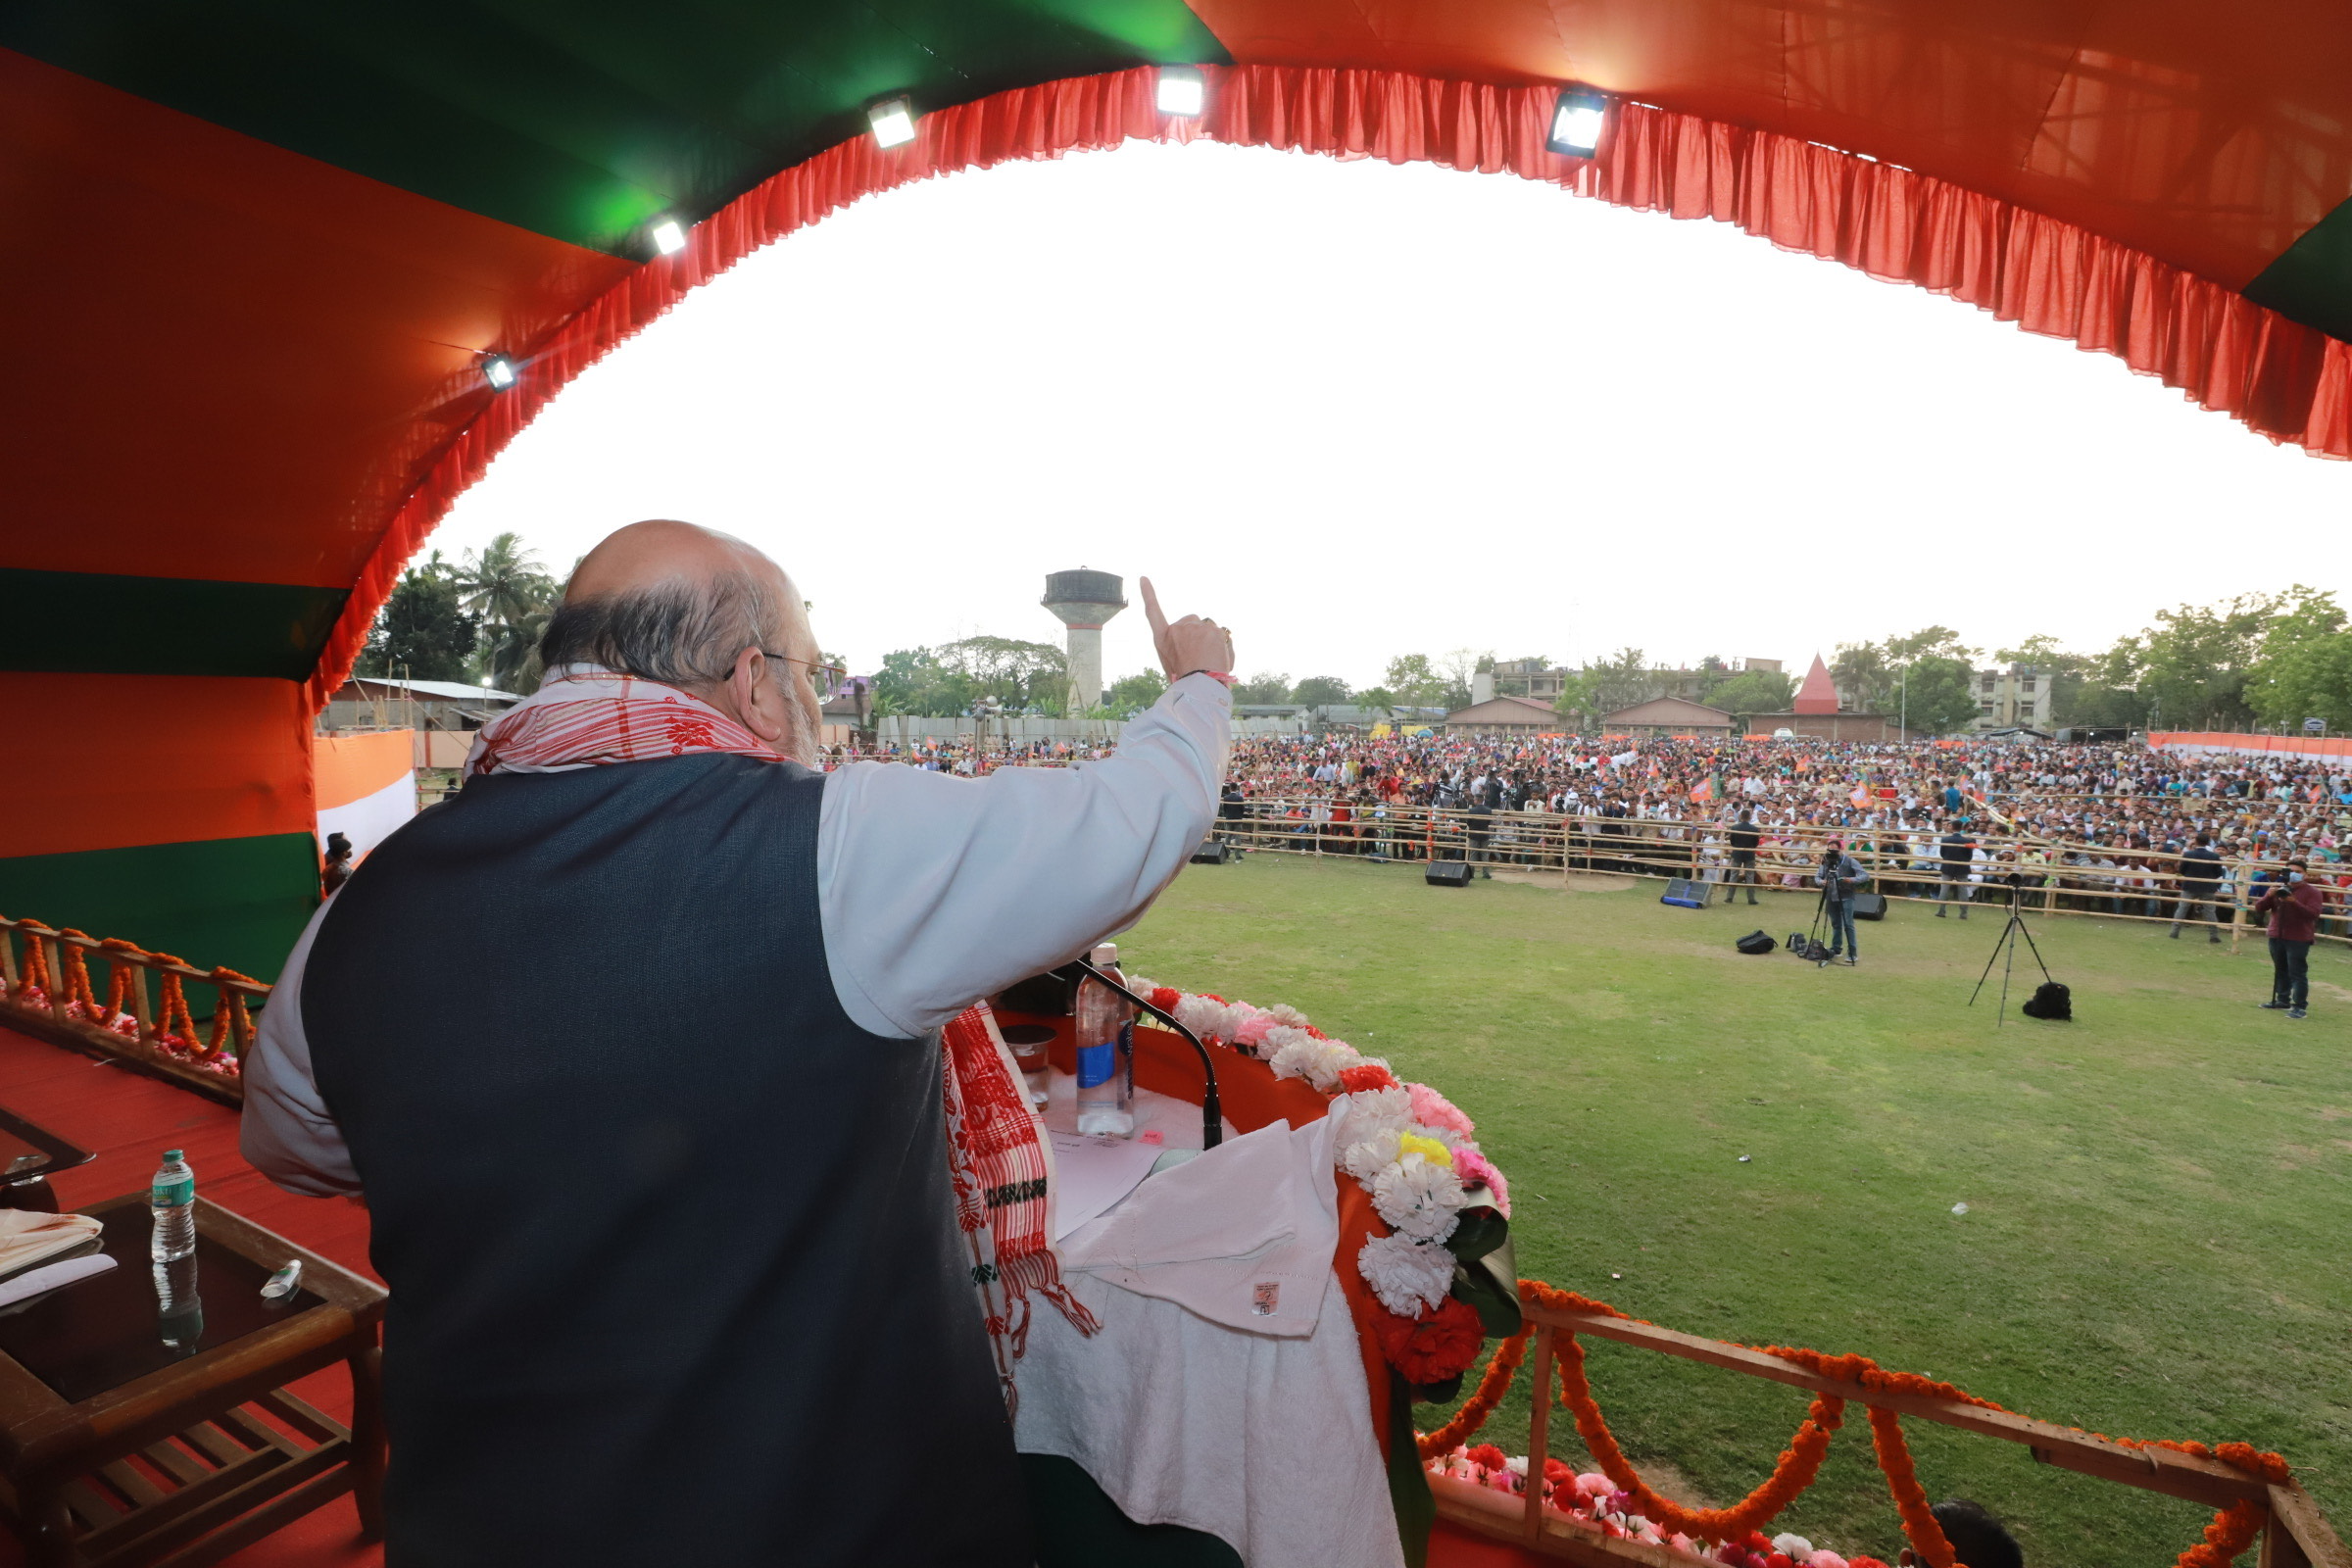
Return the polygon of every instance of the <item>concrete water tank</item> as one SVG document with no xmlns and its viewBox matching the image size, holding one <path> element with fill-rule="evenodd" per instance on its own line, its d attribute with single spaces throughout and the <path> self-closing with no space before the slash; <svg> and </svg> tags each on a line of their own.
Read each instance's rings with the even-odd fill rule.
<svg viewBox="0 0 2352 1568">
<path fill-rule="evenodd" d="M 1123 579 L 1116 574 L 1085 568 L 1049 573 L 1042 605 L 1066 625 L 1067 664 L 1075 710 L 1082 711 L 1099 704 L 1102 689 L 1101 635 L 1102 624 L 1128 606 L 1123 596 Z"/>
</svg>

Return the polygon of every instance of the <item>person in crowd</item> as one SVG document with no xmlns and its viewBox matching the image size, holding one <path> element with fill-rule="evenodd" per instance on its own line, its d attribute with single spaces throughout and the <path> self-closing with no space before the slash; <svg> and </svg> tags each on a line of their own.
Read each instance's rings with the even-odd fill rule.
<svg viewBox="0 0 2352 1568">
<path fill-rule="evenodd" d="M 2215 944 L 2222 942 L 2215 901 L 2223 873 L 2222 857 L 2212 848 L 2210 835 L 2197 832 L 2190 847 L 2180 853 L 2176 875 L 2180 896 L 2175 907 L 2169 936 L 2178 940 L 2184 922 L 2198 919 L 2208 924 L 2208 943 Z"/>
<path fill-rule="evenodd" d="M 302 1194 L 364 1196 L 372 1215 L 371 1259 L 391 1289 L 382 1388 L 391 1451 L 385 1498 L 389 1560 L 460 1568 L 534 1563 L 1026 1568 L 1036 1556 L 1000 1379 L 956 1212 L 940 1029 L 978 998 L 1062 962 L 1137 919 L 1203 839 L 1227 769 L 1231 639 L 1212 621 L 1163 618 L 1149 579 L 1142 592 L 1168 687 L 1109 759 L 1083 768 L 1000 768 L 976 780 L 870 761 L 817 773 L 819 652 L 799 592 L 778 565 L 743 543 L 679 521 L 647 521 L 610 535 L 577 565 L 541 640 L 546 684 L 478 733 L 463 792 L 395 831 L 311 922 L 288 959 L 244 1072 L 243 1153 L 265 1175 Z M 923 1484 L 844 1455 L 922 1453 Z M 472 977 L 458 997 L 406 979 L 427 972 Z"/>
<path fill-rule="evenodd" d="M 1493 829 L 1494 807 L 1483 781 L 1473 790 L 1467 811 L 1466 829 L 1469 846 L 1469 860 L 1484 863 L 1489 858 L 1489 846 Z"/>
<path fill-rule="evenodd" d="M 1940 880 L 1936 892 L 1937 919 L 1946 917 L 1949 904 L 1958 903 L 1961 920 L 1967 920 L 1969 913 L 1968 904 L 1974 894 L 1974 864 L 1978 846 L 1959 818 L 1949 819 L 1939 841 Z"/>
<path fill-rule="evenodd" d="M 1743 807 L 1727 834 L 1730 853 L 1730 866 L 1725 895 L 1727 906 L 1736 900 L 1743 886 L 1751 907 L 1758 903 L 1756 891 L 1759 881 L 1756 857 L 1762 834 L 1755 824 L 1752 808 Z"/>
<path fill-rule="evenodd" d="M 1952 1549 L 1954 1562 L 1970 1568 L 2024 1568 L 2023 1548 L 1995 1516 L 1976 1501 L 1962 1498 L 1942 1501 L 1930 1510 Z M 1901 1549 L 1899 1560 L 1903 1568 L 1925 1568 L 1924 1562 L 1910 1546 Z"/>
<path fill-rule="evenodd" d="M 324 860 L 321 873 L 321 891 L 324 896 L 332 897 L 348 879 L 352 872 L 354 850 L 347 836 L 340 832 L 331 832 L 326 839 Z"/>
<path fill-rule="evenodd" d="M 1870 879 L 1869 873 L 1841 845 L 1834 842 L 1825 856 L 1825 864 L 1814 880 L 1825 892 L 1825 906 L 1831 933 L 1830 961 L 1842 960 L 1848 967 L 1858 963 L 1858 942 L 1853 919 L 1853 897 Z"/>
<path fill-rule="evenodd" d="M 1218 822 L 1217 837 L 1230 840 L 1237 831 L 1236 825 L 1245 818 L 1247 811 L 1247 799 L 1240 780 L 1229 778 L 1222 787 L 1217 813 Z"/>
<path fill-rule="evenodd" d="M 2307 863 L 2300 858 L 2287 861 L 2281 877 L 2269 883 L 2254 905 L 2253 913 L 2268 916 L 2269 951 L 2274 966 L 2273 997 L 2261 1005 L 2267 1009 L 2286 1010 L 2290 1019 L 2306 1017 L 2309 991 L 2308 962 L 2324 905 L 2320 890 L 2309 881 Z"/>
</svg>

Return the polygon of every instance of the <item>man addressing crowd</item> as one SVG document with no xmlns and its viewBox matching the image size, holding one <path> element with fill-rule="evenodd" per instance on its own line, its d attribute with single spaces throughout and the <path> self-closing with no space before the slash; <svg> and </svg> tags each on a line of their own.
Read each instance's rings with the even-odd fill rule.
<svg viewBox="0 0 2352 1568">
<path fill-rule="evenodd" d="M 543 639 L 546 684 L 479 735 L 463 791 L 389 837 L 311 923 L 285 968 L 246 1071 L 245 1154 L 297 1192 L 363 1195 L 372 1216 L 371 1259 L 391 1289 L 385 1350 L 388 1560 L 396 1568 L 805 1564 L 1027 1565 L 1033 1553 L 1010 1432 L 951 1202 L 937 1029 L 977 998 L 1071 958 L 1139 916 L 1208 831 L 1229 746 L 1231 639 L 1211 620 L 1165 622 L 1149 579 L 1142 589 L 1169 690 L 1129 727 L 1115 759 L 1069 769 L 1005 769 L 979 781 L 869 762 L 816 774 L 819 650 L 786 573 L 742 542 L 677 521 L 647 521 L 612 534 L 579 564 Z"/>
</svg>

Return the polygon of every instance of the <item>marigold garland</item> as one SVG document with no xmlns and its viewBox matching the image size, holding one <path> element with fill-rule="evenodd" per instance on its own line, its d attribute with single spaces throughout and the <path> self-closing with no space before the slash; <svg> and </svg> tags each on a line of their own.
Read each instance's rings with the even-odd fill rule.
<svg viewBox="0 0 2352 1568">
<path fill-rule="evenodd" d="M 1630 1495 L 1632 1510 L 1666 1530 L 1708 1541 L 1738 1540 L 1775 1517 L 1813 1483 L 1832 1435 L 1842 1420 L 1843 1400 L 1820 1395 L 1769 1479 L 1731 1510 L 1688 1510 L 1650 1492 L 1618 1448 L 1585 1381 L 1583 1349 L 1573 1333 L 1554 1337 L 1563 1395 L 1587 1446 L 1609 1479 Z M 1871 1405 L 1874 1450 L 1914 1550 L 1934 1568 L 1963 1568 L 1934 1516 L 1919 1481 L 1896 1411 Z M 2005 1407 L 1938 1380 L 1881 1368 L 1865 1355 L 1831 1355 L 1802 1348 L 1763 1347 L 1761 1350 L 1820 1375 L 1876 1391 L 1947 1400 L 2007 1414 Z M 1533 1325 L 1524 1323 L 1520 1332 L 1497 1345 L 1475 1393 L 1443 1427 L 1416 1440 L 1424 1462 L 1454 1451 L 1481 1430 L 1514 1380 Z M 2221 1509 L 2203 1530 L 2201 1542 L 2180 1553 L 2173 1568 L 2227 1568 L 2251 1545 L 2270 1515 L 2263 1503 L 2248 1498 Z M 2217 1461 L 2275 1485 L 2291 1481 L 2292 1469 L 2281 1455 L 2238 1441 L 2210 1446 L 2192 1441 L 2112 1439 L 2092 1432 L 2091 1436 L 2130 1448 L 2159 1448 Z M 1521 1302 L 1548 1309 L 1643 1322 L 1608 1304 L 1533 1279 L 1518 1281 Z M 1500 1450 L 1492 1449 L 1492 1468 L 1502 1465 Z M 1466 1451 L 1474 1458 L 1492 1446 Z"/>
<path fill-rule="evenodd" d="M 51 989 L 51 978 L 49 974 L 45 946 L 39 938 L 48 933 L 45 928 L 32 927 L 25 930 L 25 960 L 18 991 L 20 997 L 27 991 L 38 990 L 46 1000 Z"/>
<path fill-rule="evenodd" d="M 2202 1543 L 2185 1550 L 2177 1560 L 2176 1568 L 2229 1568 L 2232 1561 L 2249 1548 L 2268 1518 L 2268 1509 L 2249 1499 L 2234 1503 L 2219 1511 L 2204 1529 Z"/>
<path fill-rule="evenodd" d="M 77 1003 L 88 1015 L 97 1016 L 98 1008 L 81 948 L 68 938 L 87 940 L 86 933 L 74 928 L 62 928 L 57 931 L 59 951 L 64 971 L 62 997 L 65 1005 L 71 1006 Z"/>
<path fill-rule="evenodd" d="M 133 981 L 133 966 L 117 956 L 131 955 L 144 956 L 142 950 L 124 940 L 109 938 L 100 943 L 100 950 L 111 956 L 109 997 L 102 1024 L 111 1027 L 125 1014 Z"/>
<path fill-rule="evenodd" d="M 190 1051 L 207 1055 L 199 1042 L 177 967 L 186 967 L 183 961 L 172 956 L 158 953 L 149 955 L 161 964 L 172 966 L 161 968 L 160 1010 L 155 1033 L 158 1043 L 176 1036 Z"/>
<path fill-rule="evenodd" d="M 1954 1550 L 1936 1518 L 1918 1478 L 1896 1411 L 1873 1404 L 1868 1409 L 1876 1455 L 1912 1548 L 1933 1568 L 1965 1568 L 1955 1562 Z"/>
<path fill-rule="evenodd" d="M 1835 1396 L 1817 1395 L 1788 1447 L 1782 1451 L 1770 1476 L 1739 1503 L 1728 1509 L 1688 1509 L 1648 1489 L 1618 1446 L 1592 1396 L 1586 1378 L 1583 1349 L 1575 1335 L 1562 1333 L 1555 1343 L 1563 1397 L 1591 1453 L 1606 1476 L 1632 1496 L 1632 1509 L 1668 1531 L 1715 1541 L 1737 1539 L 1773 1521 L 1814 1482 L 1835 1431 L 1842 1424 L 1844 1401 Z"/>
<path fill-rule="evenodd" d="M 1498 1343 L 1475 1393 L 1442 1428 L 1417 1438 L 1419 1451 L 1424 1460 L 1451 1451 L 1480 1430 L 1509 1389 L 1522 1362 L 1531 1329 L 1523 1325 L 1522 1330 Z"/>
<path fill-rule="evenodd" d="M 208 1060 L 222 1055 L 232 1017 L 236 1026 L 236 1040 L 251 1038 L 252 1031 L 251 1017 L 242 993 L 231 989 L 230 982 L 259 984 L 250 977 L 224 966 L 216 966 L 207 978 L 217 987 L 216 1008 L 212 1029 L 202 1055 Z"/>
</svg>

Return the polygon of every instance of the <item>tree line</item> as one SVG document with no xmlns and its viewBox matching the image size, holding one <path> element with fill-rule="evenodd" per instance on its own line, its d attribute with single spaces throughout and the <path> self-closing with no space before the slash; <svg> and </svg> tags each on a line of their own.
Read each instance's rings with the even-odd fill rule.
<svg viewBox="0 0 2352 1568">
<path fill-rule="evenodd" d="M 536 688 L 540 674 L 537 646 L 562 587 L 514 532 L 506 532 L 452 564 L 437 551 L 402 574 L 377 617 L 354 672 L 392 678 L 488 684 L 498 690 L 526 694 Z"/>
<path fill-rule="evenodd" d="M 1998 666 L 2028 666 L 2050 683 L 2053 725 L 2124 729 L 2294 729 L 2316 716 L 2336 733 L 2352 732 L 2352 627 L 2333 594 L 2298 585 L 2279 592 L 2158 612 L 2150 625 L 2096 653 L 2070 652 L 2056 637 L 2037 634 L 1992 654 Z M 540 679 L 537 645 L 562 585 L 514 532 L 450 563 L 437 551 L 402 575 L 379 615 L 357 667 L 360 674 L 465 682 L 527 695 Z M 1063 651 L 1052 643 L 980 635 L 890 653 L 873 680 L 873 711 L 881 715 L 954 716 L 985 700 L 1005 711 L 1067 717 L 1074 713 Z M 1830 670 L 1851 706 L 1905 715 L 1915 730 L 1937 734 L 1967 729 L 1980 712 L 1975 663 L 1984 653 L 1937 624 L 1906 635 L 1838 645 Z M 1673 690 L 1742 716 L 1789 710 L 1797 681 L 1786 671 L 1736 670 L 1712 654 L 1690 671 L 1665 670 L 1629 646 L 1567 675 L 1554 707 L 1567 727 L 1592 728 L 1604 716 Z M 1260 671 L 1235 683 L 1236 703 L 1327 709 L 1347 705 L 1383 711 L 1469 707 L 1476 675 L 1498 668 L 1493 651 L 1457 650 L 1391 658 L 1378 684 L 1357 690 L 1338 676 Z M 1165 688 L 1159 671 L 1147 669 L 1112 682 L 1088 716 L 1124 718 L 1152 705 Z M 1496 676 L 1497 693 L 1527 695 L 1527 676 Z M 1541 669 L 1548 662 L 1535 655 L 1513 663 Z"/>
<path fill-rule="evenodd" d="M 2093 655 L 2065 651 L 2053 637 L 2035 636 L 1995 656 L 2004 662 L 2026 662 L 2052 672 L 2057 723 L 2100 727 L 2186 730 L 2299 730 L 2308 717 L 2325 720 L 2331 734 L 2352 730 L 2352 630 L 2334 595 L 2298 584 L 2278 593 L 2243 595 L 2206 607 L 2183 605 L 2157 613 L 2153 624 Z"/>
</svg>

